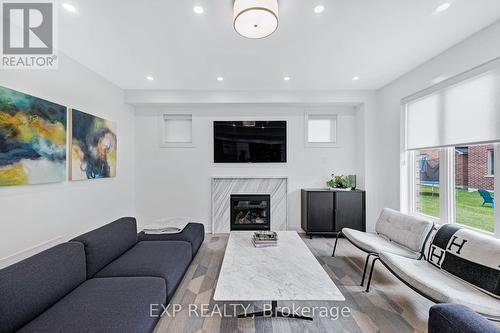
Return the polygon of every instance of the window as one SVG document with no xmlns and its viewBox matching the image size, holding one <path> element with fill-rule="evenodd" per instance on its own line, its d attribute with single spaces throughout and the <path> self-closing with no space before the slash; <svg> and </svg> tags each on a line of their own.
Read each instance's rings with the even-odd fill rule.
<svg viewBox="0 0 500 333">
<path fill-rule="evenodd" d="M 500 86 L 500 60 L 484 65 L 415 94 L 404 101 L 404 152 L 405 159 L 402 185 L 403 211 L 406 206 L 409 212 L 438 218 L 440 223 L 454 223 L 494 234 L 500 238 L 500 215 L 495 207 L 495 166 L 499 164 L 500 132 L 498 128 L 498 90 Z"/>
<path fill-rule="evenodd" d="M 455 222 L 467 226 L 490 232 L 494 232 L 494 224 L 495 224 L 493 203 L 494 197 L 494 177 L 484 177 L 488 173 L 490 155 L 492 158 L 493 146 L 491 143 L 486 145 L 476 145 L 458 146 L 454 148 L 455 158 L 454 156 L 455 184 L 454 188 L 455 208 Z"/>
<path fill-rule="evenodd" d="M 306 114 L 306 146 L 319 147 L 330 147 L 335 145 L 337 141 L 337 115 L 331 115 Z"/>
<path fill-rule="evenodd" d="M 160 147 L 193 147 L 192 128 L 192 115 L 188 114 L 163 114 L 160 123 L 161 123 L 160 130 Z"/>
<path fill-rule="evenodd" d="M 494 151 L 493 149 L 489 149 L 487 155 L 488 160 L 487 161 L 487 175 L 492 176 L 494 175 Z"/>
<path fill-rule="evenodd" d="M 439 169 L 440 165 L 439 158 L 439 149 L 427 149 L 425 150 L 420 150 L 415 152 L 415 193 L 414 202 L 415 212 L 434 217 L 439 218 L 440 214 L 440 210 L 439 189 L 440 185 L 439 178 Z"/>
</svg>

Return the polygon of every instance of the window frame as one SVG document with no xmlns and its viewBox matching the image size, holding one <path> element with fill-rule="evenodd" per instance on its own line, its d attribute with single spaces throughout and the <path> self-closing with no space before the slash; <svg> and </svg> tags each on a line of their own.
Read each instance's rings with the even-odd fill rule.
<svg viewBox="0 0 500 333">
<path fill-rule="evenodd" d="M 495 149 L 488 149 L 487 152 L 487 173 L 486 177 L 494 177 L 495 175 Z"/>
<path fill-rule="evenodd" d="M 417 211 L 416 208 L 416 172 L 415 168 L 417 160 L 416 150 L 408 151 L 406 165 L 408 176 L 408 181 L 406 188 L 408 201 L 407 208 L 407 212 L 412 215 L 423 216 L 436 223 L 445 224 L 456 224 L 477 231 L 500 238 L 500 209 L 495 204 L 494 212 L 495 216 L 493 233 L 488 231 L 462 224 L 456 222 L 456 207 L 455 160 L 454 155 L 455 151 L 455 147 L 435 147 L 439 149 L 440 167 L 440 213 L 438 218 Z M 498 172 L 499 157 L 497 152 L 500 150 L 500 142 L 493 142 L 493 154 L 494 160 L 493 164 L 495 168 L 494 172 Z M 496 193 L 500 183 L 495 179 L 495 183 L 494 188 Z M 467 146 L 476 145 L 473 142 Z"/>
<path fill-rule="evenodd" d="M 439 220 L 421 213 L 415 212 L 415 169 L 415 152 L 406 148 L 408 141 L 407 134 L 408 126 L 407 105 L 412 101 L 441 90 L 476 76 L 483 74 L 488 71 L 500 68 L 500 57 L 490 61 L 417 92 L 402 99 L 400 106 L 401 113 L 400 128 L 400 210 L 408 214 L 424 216 L 437 223 L 444 224 L 455 224 L 455 172 L 454 145 L 451 147 L 422 147 L 419 149 L 432 148 L 441 148 L 440 161 L 440 183 L 444 182 L 440 187 L 440 216 Z M 463 145 L 486 144 L 494 144 L 494 175 L 500 175 L 500 141 L 490 141 L 486 142 L 464 142 Z M 475 230 L 500 239 L 500 205 L 496 204 L 494 210 L 494 233 L 464 225 L 463 227 Z M 494 188 L 496 192 L 500 191 L 500 181 L 498 177 L 495 177 Z"/>
<path fill-rule="evenodd" d="M 192 113 L 170 112 L 160 112 L 158 117 L 158 121 L 159 135 L 158 134 L 159 146 L 162 148 L 195 148 L 195 133 L 194 128 L 195 118 Z M 190 121 L 191 131 L 191 141 L 181 141 L 177 142 L 173 141 L 167 141 L 166 138 L 165 124 L 169 119 L 174 120 L 186 120 Z"/>
<path fill-rule="evenodd" d="M 442 217 L 442 205 L 440 205 L 439 217 L 434 216 L 423 213 L 417 211 L 417 178 L 416 180 L 417 172 L 416 168 L 417 162 L 417 150 L 410 151 L 410 159 L 408 165 L 411 165 L 411 171 L 409 171 L 410 179 L 411 190 L 409 193 L 408 197 L 410 201 L 410 212 L 415 215 L 423 216 L 426 218 L 431 220 L 436 223 L 440 221 Z M 439 165 L 440 189 L 439 187 L 440 194 L 439 198 L 441 198 L 441 176 L 442 178 L 441 169 L 441 165 L 442 153 L 439 149 Z M 422 154 L 418 156 L 423 156 Z"/>
<path fill-rule="evenodd" d="M 306 112 L 304 116 L 304 143 L 305 147 L 312 148 L 327 148 L 338 147 L 338 123 L 339 119 L 337 114 L 321 113 L 314 113 Z M 334 121 L 330 129 L 331 131 L 331 135 L 332 141 L 328 142 L 309 142 L 309 122 L 310 118 L 315 120 L 320 119 Z"/>
</svg>

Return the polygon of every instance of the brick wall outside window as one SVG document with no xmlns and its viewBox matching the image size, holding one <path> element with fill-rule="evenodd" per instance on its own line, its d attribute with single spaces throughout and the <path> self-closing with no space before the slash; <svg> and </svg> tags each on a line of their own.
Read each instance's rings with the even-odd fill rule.
<svg viewBox="0 0 500 333">
<path fill-rule="evenodd" d="M 476 189 L 484 189 L 492 191 L 494 190 L 494 177 L 489 177 L 488 172 L 488 150 L 492 150 L 494 146 L 492 145 L 482 145 L 478 146 L 469 146 L 468 163 L 469 188 Z"/>
<path fill-rule="evenodd" d="M 457 187 L 464 188 L 468 188 L 469 184 L 468 169 L 468 154 L 460 153 L 459 152 L 455 152 L 455 183 Z"/>
<path fill-rule="evenodd" d="M 490 191 L 494 191 L 494 177 L 488 174 L 488 152 L 495 147 L 491 143 L 486 145 L 481 145 L 465 147 L 461 147 L 460 152 L 455 150 L 455 178 L 456 186 L 461 188 L 474 190 L 481 189 L 485 189 Z M 426 155 L 428 161 L 434 160 L 438 160 L 439 156 L 439 149 L 426 149 L 418 151 L 422 155 Z"/>
</svg>

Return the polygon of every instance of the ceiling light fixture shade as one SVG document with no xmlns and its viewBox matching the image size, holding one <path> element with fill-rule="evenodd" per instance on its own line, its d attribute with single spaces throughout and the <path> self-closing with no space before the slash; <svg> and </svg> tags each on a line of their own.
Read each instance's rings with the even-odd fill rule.
<svg viewBox="0 0 500 333">
<path fill-rule="evenodd" d="M 234 28 L 242 36 L 253 39 L 263 38 L 272 34 L 278 28 L 278 0 L 234 0 Z"/>
</svg>

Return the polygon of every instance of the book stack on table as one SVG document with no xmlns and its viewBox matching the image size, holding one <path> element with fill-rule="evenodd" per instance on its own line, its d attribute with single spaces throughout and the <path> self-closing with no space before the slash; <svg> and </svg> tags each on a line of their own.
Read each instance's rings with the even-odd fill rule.
<svg viewBox="0 0 500 333">
<path fill-rule="evenodd" d="M 252 242 L 254 246 L 259 248 L 262 247 L 274 247 L 278 245 L 278 236 L 276 232 L 270 231 L 259 231 L 255 232 L 252 238 Z"/>
</svg>

